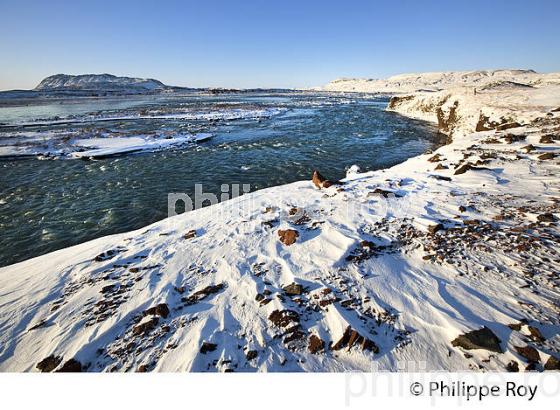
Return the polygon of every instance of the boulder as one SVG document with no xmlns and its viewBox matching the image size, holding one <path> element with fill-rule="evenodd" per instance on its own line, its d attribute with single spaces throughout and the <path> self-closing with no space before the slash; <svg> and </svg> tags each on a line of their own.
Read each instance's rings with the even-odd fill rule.
<svg viewBox="0 0 560 410">
<path fill-rule="evenodd" d="M 553 356 L 550 356 L 546 363 L 545 362 L 544 369 L 547 370 L 560 370 L 560 360 Z"/>
<path fill-rule="evenodd" d="M 168 308 L 167 304 L 163 303 L 150 308 L 145 311 L 144 310 L 144 315 L 148 315 L 159 316 L 163 318 L 167 318 L 170 312 L 169 308 Z"/>
<path fill-rule="evenodd" d="M 451 342 L 454 347 L 461 347 L 467 350 L 482 349 L 500 353 L 504 353 L 500 345 L 501 341 L 488 327 L 482 327 L 484 328 L 468 332 L 459 336 Z"/>
<path fill-rule="evenodd" d="M 200 353 L 205 354 L 209 352 L 215 351 L 217 347 L 217 344 L 215 344 L 207 342 L 203 342 L 200 348 Z"/>
<path fill-rule="evenodd" d="M 291 229 L 288 229 L 284 230 L 279 230 L 278 233 L 281 242 L 286 245 L 289 246 L 295 243 L 297 239 L 299 236 L 299 232 L 295 230 Z"/>
<path fill-rule="evenodd" d="M 530 363 L 539 363 L 540 361 L 540 356 L 538 351 L 534 348 L 530 346 L 526 346 L 522 347 L 518 346 L 514 346 L 515 350 Z"/>
<path fill-rule="evenodd" d="M 72 372 L 76 373 L 78 372 L 82 372 L 82 366 L 80 362 L 74 359 L 71 359 L 66 362 L 65 362 L 61 368 L 56 371 L 57 372 L 61 373 L 68 372 Z"/>
<path fill-rule="evenodd" d="M 540 160 L 549 160 L 554 159 L 556 155 L 553 153 L 550 152 L 542 154 L 537 157 Z"/>
<path fill-rule="evenodd" d="M 301 295 L 303 292 L 303 286 L 299 284 L 293 283 L 284 287 L 283 290 L 284 291 L 286 295 L 291 296 Z"/>
<path fill-rule="evenodd" d="M 309 339 L 308 349 L 312 354 L 316 354 L 323 350 L 325 346 L 325 342 L 322 339 L 315 335 L 311 335 Z"/>
<path fill-rule="evenodd" d="M 58 356 L 51 355 L 46 358 L 40 361 L 36 366 L 36 368 L 42 372 L 50 372 L 56 368 L 62 361 L 62 357 Z"/>
</svg>

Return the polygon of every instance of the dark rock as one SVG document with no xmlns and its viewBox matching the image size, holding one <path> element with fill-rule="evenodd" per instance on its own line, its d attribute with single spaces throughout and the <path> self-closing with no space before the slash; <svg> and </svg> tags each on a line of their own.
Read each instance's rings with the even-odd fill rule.
<svg viewBox="0 0 560 410">
<path fill-rule="evenodd" d="M 167 304 L 163 303 L 153 307 L 152 307 L 144 311 L 144 315 L 150 315 L 159 316 L 165 318 L 167 318 L 170 312 L 169 308 L 168 308 Z"/>
<path fill-rule="evenodd" d="M 446 176 L 434 174 L 432 175 L 430 175 L 430 177 L 435 179 L 449 182 L 452 181 L 452 178 Z"/>
<path fill-rule="evenodd" d="M 299 284 L 293 283 L 284 287 L 283 290 L 287 296 L 294 296 L 303 294 L 303 286 Z"/>
<path fill-rule="evenodd" d="M 435 154 L 435 155 L 429 158 L 428 161 L 431 162 L 437 162 L 441 161 L 441 155 L 439 154 Z"/>
<path fill-rule="evenodd" d="M 520 123 L 516 122 L 512 122 L 508 123 L 505 123 L 497 126 L 496 129 L 501 131 L 513 128 L 521 127 L 522 126 Z"/>
<path fill-rule="evenodd" d="M 258 357 L 258 352 L 255 350 L 249 350 L 251 351 L 247 351 L 246 355 L 246 359 L 249 361 L 254 359 Z"/>
<path fill-rule="evenodd" d="M 190 230 L 182 237 L 185 239 L 191 239 L 197 236 L 197 234 L 196 230 Z"/>
<path fill-rule="evenodd" d="M 308 349 L 312 354 L 316 354 L 323 350 L 325 346 L 325 342 L 322 339 L 315 335 L 311 335 L 309 339 Z"/>
<path fill-rule="evenodd" d="M 192 305 L 202 300 L 208 296 L 219 292 L 226 287 L 223 283 L 222 284 L 210 285 L 200 290 L 195 292 L 191 295 L 187 297 L 183 297 L 181 300 L 188 305 Z"/>
<path fill-rule="evenodd" d="M 553 214 L 551 213 L 546 213 L 537 216 L 537 220 L 540 222 L 554 222 L 555 220 L 555 218 Z"/>
<path fill-rule="evenodd" d="M 547 160 L 554 159 L 556 155 L 553 153 L 550 152 L 542 154 L 537 157 L 540 160 Z"/>
<path fill-rule="evenodd" d="M 58 356 L 51 355 L 39 362 L 36 366 L 36 368 L 42 372 L 50 372 L 56 368 L 62 361 L 62 357 Z"/>
<path fill-rule="evenodd" d="M 545 341 L 546 339 L 542 334 L 539 329 L 533 326 L 528 326 L 528 329 L 530 333 L 532 339 L 536 341 L 541 343 Z"/>
<path fill-rule="evenodd" d="M 134 327 L 133 330 L 133 334 L 136 335 L 144 335 L 148 333 L 154 329 L 157 325 L 159 322 L 159 318 L 157 317 L 153 317 L 153 318 Z"/>
<path fill-rule="evenodd" d="M 550 356 L 546 363 L 545 362 L 544 369 L 547 370 L 560 370 L 560 360 L 553 356 Z"/>
<path fill-rule="evenodd" d="M 526 150 L 527 154 L 528 153 L 536 149 L 536 147 L 534 145 L 530 144 L 521 148 L 522 149 Z"/>
<path fill-rule="evenodd" d="M 347 346 L 349 351 L 353 345 L 358 344 L 362 346 L 362 350 L 369 350 L 378 353 L 379 349 L 375 343 L 359 334 L 357 331 L 348 326 L 345 330 L 340 340 L 335 343 L 332 347 L 333 350 L 339 350 Z"/>
<path fill-rule="evenodd" d="M 275 326 L 280 327 L 286 327 L 294 323 L 299 324 L 299 317 L 298 313 L 292 310 L 284 310 L 280 311 L 276 310 L 269 315 L 269 319 Z"/>
<path fill-rule="evenodd" d="M 466 173 L 468 170 L 472 169 L 472 168 L 471 164 L 468 163 L 461 166 L 455 171 L 454 175 L 458 175 Z"/>
<path fill-rule="evenodd" d="M 299 236 L 299 235 L 298 231 L 291 229 L 288 229 L 284 230 L 279 230 L 278 233 L 281 242 L 288 246 L 294 244 Z"/>
<path fill-rule="evenodd" d="M 148 366 L 143 364 L 138 367 L 136 371 L 139 373 L 144 373 L 148 371 Z"/>
<path fill-rule="evenodd" d="M 556 139 L 554 135 L 550 134 L 549 134 L 541 136 L 539 143 L 551 144 L 555 142 L 553 141 Z"/>
<path fill-rule="evenodd" d="M 76 373 L 78 372 L 82 372 L 82 366 L 80 362 L 74 359 L 71 359 L 64 363 L 62 367 L 55 372 L 57 372 L 61 373 L 68 372 L 72 372 Z"/>
<path fill-rule="evenodd" d="M 523 323 L 515 323 L 513 324 L 509 324 L 508 327 L 513 330 L 518 331 L 520 331 L 523 325 Z"/>
<path fill-rule="evenodd" d="M 464 206 L 463 205 L 459 206 L 459 211 L 462 212 L 466 212 L 467 210 L 468 209 Z"/>
<path fill-rule="evenodd" d="M 433 235 L 434 234 L 439 231 L 444 229 L 444 228 L 443 224 L 439 223 L 437 224 L 428 226 L 428 232 Z"/>
<path fill-rule="evenodd" d="M 524 135 L 523 135 L 508 134 L 503 137 L 506 142 L 506 143 L 511 144 L 515 142 L 518 142 L 526 140 L 526 136 Z"/>
<path fill-rule="evenodd" d="M 446 165 L 444 165 L 440 163 L 433 169 L 436 170 L 444 170 L 450 168 Z"/>
<path fill-rule="evenodd" d="M 451 342 L 453 346 L 457 347 L 458 346 L 467 350 L 482 349 L 499 353 L 503 352 L 500 345 L 501 341 L 488 327 L 482 327 L 484 328 L 469 332 L 459 336 Z"/>
<path fill-rule="evenodd" d="M 530 346 L 526 346 L 522 347 L 518 346 L 514 346 L 515 350 L 530 363 L 539 363 L 540 361 L 540 356 L 538 351 L 534 348 Z"/>
<path fill-rule="evenodd" d="M 510 361 L 506 366 L 506 370 L 509 372 L 519 372 L 519 366 L 517 362 L 515 361 Z"/>
<path fill-rule="evenodd" d="M 217 347 L 217 344 L 215 344 L 207 342 L 203 342 L 200 348 L 200 353 L 205 354 L 209 352 L 215 351 Z"/>
</svg>

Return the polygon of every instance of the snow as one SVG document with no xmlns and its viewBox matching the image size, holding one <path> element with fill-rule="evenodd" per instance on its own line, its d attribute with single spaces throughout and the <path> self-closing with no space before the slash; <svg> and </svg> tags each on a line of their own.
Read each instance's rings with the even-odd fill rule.
<svg viewBox="0 0 560 410">
<path fill-rule="evenodd" d="M 416 92 L 407 99 L 393 100 L 392 111 L 441 124 L 452 139 L 449 144 L 386 170 L 364 173 L 352 166 L 342 184 L 319 190 L 310 180 L 261 190 L 215 205 L 172 217 L 137 231 L 107 236 L 0 269 L 0 371 L 35 371 L 40 361 L 54 354 L 64 362 L 75 357 L 87 371 L 338 371 L 403 370 L 503 370 L 510 361 L 527 364 L 513 346 L 531 345 L 539 351 L 542 366 L 551 356 L 559 357 L 558 223 L 538 220 L 548 212 L 558 219 L 558 159 L 539 160 L 541 153 L 560 153 L 557 142 L 541 143 L 541 136 L 560 133 L 560 94 L 550 75 L 537 78 L 534 87 L 493 88 L 477 91 L 460 81 L 436 92 Z M 499 337 L 504 354 L 481 349 L 466 351 L 450 343 L 460 334 L 486 326 Z M 358 344 L 336 350 L 330 348 L 340 343 L 348 327 L 380 349 L 377 353 Z M 482 114 L 498 124 L 519 122 L 518 128 L 474 132 Z M 92 150 L 118 150 L 142 145 L 139 140 L 133 143 L 96 141 L 86 147 Z M 271 313 L 286 310 L 296 312 L 288 326 L 272 322 Z M 278 230 L 295 229 L 300 235 L 290 247 L 279 241 Z M 324 351 L 312 353 L 307 346 L 312 334 L 326 342 Z M 149 308 L 165 303 L 170 311 L 167 317 L 142 314 Z M 294 282 L 303 286 L 302 295 L 289 296 L 283 288 Z M 513 81 L 538 75 L 524 71 L 501 75 Z M 458 166 L 472 162 L 473 169 L 457 175 Z M 432 74 L 417 79 L 420 88 L 434 79 Z M 531 335 L 529 325 L 539 330 L 545 341 Z M 426 232 L 439 222 L 443 229 L 433 234 Z M 456 73 L 445 78 L 464 79 L 464 74 Z M 530 143 L 536 150 L 529 152 L 523 148 Z M 519 323 L 519 331 L 507 326 Z"/>
<path fill-rule="evenodd" d="M 86 148 L 85 150 L 77 151 L 70 153 L 71 157 L 76 158 L 99 158 L 143 151 L 154 151 L 176 147 L 189 143 L 200 142 L 207 140 L 213 135 L 209 133 L 198 133 L 200 134 L 177 136 L 170 138 L 130 137 L 96 138 L 80 139 L 74 140 L 73 146 L 80 148 Z"/>
</svg>

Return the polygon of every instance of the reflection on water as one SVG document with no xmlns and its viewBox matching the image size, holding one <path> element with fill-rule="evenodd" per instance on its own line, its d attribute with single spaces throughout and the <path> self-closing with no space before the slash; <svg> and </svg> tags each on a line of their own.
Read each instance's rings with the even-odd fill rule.
<svg viewBox="0 0 560 410">
<path fill-rule="evenodd" d="M 211 132 L 216 136 L 210 141 L 188 148 L 93 161 L 65 160 L 42 161 L 33 159 L 0 162 L 0 265 L 6 265 L 101 236 L 136 229 L 166 217 L 167 213 L 167 194 L 171 192 L 194 193 L 194 184 L 202 184 L 205 192 L 219 193 L 221 184 L 250 184 L 253 190 L 310 178 L 311 171 L 316 168 L 331 178 L 343 178 L 349 165 L 356 164 L 363 170 L 373 170 L 391 166 L 443 143 L 440 137 L 431 126 L 384 111 L 387 100 L 306 94 L 269 95 L 188 96 L 159 99 L 106 100 L 68 105 L 0 108 L 0 123 L 19 123 L 58 117 L 117 114 L 165 110 L 225 111 L 244 107 L 281 108 L 282 112 L 267 118 L 249 118 L 232 121 L 215 119 L 121 121 L 72 127 L 72 132 L 87 133 L 96 127 L 128 135 L 165 129 L 195 132 Z M 66 130 L 66 125 L 35 127 L 32 131 Z M 11 131 L 3 131 L 2 139 L 8 138 Z"/>
</svg>

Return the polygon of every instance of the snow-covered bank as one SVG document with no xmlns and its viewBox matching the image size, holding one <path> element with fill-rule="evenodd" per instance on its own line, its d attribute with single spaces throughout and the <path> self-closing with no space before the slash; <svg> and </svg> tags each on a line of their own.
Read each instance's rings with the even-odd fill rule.
<svg viewBox="0 0 560 410">
<path fill-rule="evenodd" d="M 503 370 L 557 368 L 560 348 L 558 253 L 560 234 L 557 223 L 559 195 L 558 163 L 560 124 L 560 96 L 552 83 L 529 89 L 501 94 L 455 86 L 436 92 L 415 94 L 392 101 L 391 110 L 440 123 L 442 130 L 452 135 L 451 144 L 391 168 L 369 173 L 351 172 L 344 183 L 318 189 L 311 180 L 271 188 L 168 219 L 137 231 L 106 237 L 0 269 L 0 370 L 24 371 L 78 369 L 92 371 L 236 371 Z M 489 117 L 483 127 L 494 129 L 472 133 L 482 114 Z M 487 328 L 475 337 L 466 332 Z"/>
</svg>

